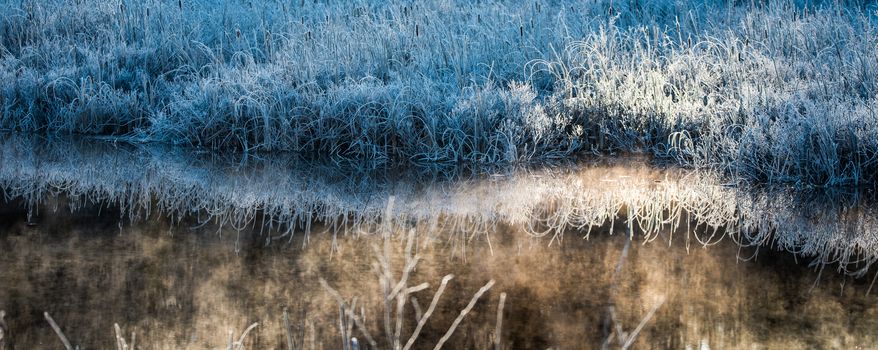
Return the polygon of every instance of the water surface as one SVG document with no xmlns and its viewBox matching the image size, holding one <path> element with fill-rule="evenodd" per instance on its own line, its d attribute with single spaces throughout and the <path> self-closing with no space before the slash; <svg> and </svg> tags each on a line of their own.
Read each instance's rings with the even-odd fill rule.
<svg viewBox="0 0 878 350">
<path fill-rule="evenodd" d="M 341 348 L 354 336 L 362 346 L 392 347 L 433 348 L 472 300 L 478 296 L 446 341 L 445 348 L 573 349 L 582 348 L 874 348 L 878 303 L 870 290 L 876 253 L 876 215 L 871 194 L 863 189 L 818 193 L 787 189 L 755 189 L 724 181 L 719 176 L 659 166 L 646 159 L 630 158 L 526 168 L 484 169 L 375 169 L 362 164 L 332 164 L 283 156 L 221 155 L 157 146 L 137 146 L 85 140 L 53 140 L 7 136 L 0 139 L 0 181 L 6 200 L 0 208 L 0 308 L 7 324 L 0 348 L 54 348 L 62 345 L 42 314 L 48 312 L 72 343 L 83 348 L 111 348 L 118 343 L 113 324 L 118 324 L 125 341 L 141 348 L 226 348 L 240 339 L 245 348 Z M 415 338 L 411 336 L 437 294 L 434 309 Z"/>
</svg>

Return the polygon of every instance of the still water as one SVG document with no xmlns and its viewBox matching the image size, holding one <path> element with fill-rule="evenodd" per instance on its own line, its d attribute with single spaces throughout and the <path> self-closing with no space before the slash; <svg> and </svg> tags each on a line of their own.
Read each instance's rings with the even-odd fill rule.
<svg viewBox="0 0 878 350">
<path fill-rule="evenodd" d="M 5 136 L 0 139 L 0 183 L 5 199 L 0 208 L 0 305 L 3 315 L 0 349 L 64 348 L 44 313 L 48 313 L 72 346 L 84 349 L 132 348 L 145 349 L 350 349 L 354 337 L 359 348 L 462 349 L 579 349 L 874 348 L 878 342 L 878 290 L 871 290 L 878 253 L 878 219 L 869 190 L 809 193 L 787 189 L 752 189 L 706 174 L 664 167 L 640 158 L 513 169 L 389 169 L 279 157 L 226 156 L 154 146 L 134 146 L 83 140 L 51 140 Z"/>
</svg>

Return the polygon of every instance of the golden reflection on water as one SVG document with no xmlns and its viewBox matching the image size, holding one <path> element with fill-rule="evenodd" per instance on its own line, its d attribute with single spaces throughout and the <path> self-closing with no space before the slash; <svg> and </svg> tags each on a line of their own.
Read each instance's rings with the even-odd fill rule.
<svg viewBox="0 0 878 350">
<path fill-rule="evenodd" d="M 872 264 L 878 260 L 878 211 L 873 194 L 857 190 L 814 197 L 798 188 L 753 189 L 743 184 L 725 182 L 715 174 L 660 167 L 643 158 L 625 158 L 530 168 L 473 169 L 449 167 L 407 169 L 377 168 L 355 163 L 348 166 L 297 158 L 289 155 L 216 154 L 156 145 L 127 145 L 83 139 L 45 140 L 34 137 L 0 135 L 0 187 L 6 197 L 22 199 L 28 208 L 42 205 L 49 194 L 64 194 L 71 207 L 97 202 L 120 207 L 122 218 L 148 221 L 157 215 L 218 222 L 242 229 L 267 221 L 272 242 L 289 239 L 292 228 L 303 228 L 306 236 L 313 221 L 357 231 L 388 220 L 421 224 L 458 234 L 453 239 L 484 235 L 504 224 L 518 225 L 526 235 L 550 237 L 550 244 L 562 241 L 566 231 L 590 234 L 594 228 L 623 219 L 629 235 L 637 234 L 644 240 L 653 241 L 666 231 L 674 232 L 674 242 L 690 248 L 730 239 L 743 244 L 768 245 L 793 252 L 819 264 L 830 264 L 848 274 L 864 277 Z M 861 206 L 861 196 L 872 201 Z"/>
<path fill-rule="evenodd" d="M 137 147 L 81 140 L 51 141 L 0 136 L 0 189 L 11 202 L 0 205 L 0 319 L 0 349 L 56 348 L 62 345 L 42 314 L 49 312 L 72 342 L 86 348 L 114 348 L 116 323 L 126 341 L 144 349 L 224 348 L 241 338 L 246 348 L 339 349 L 348 337 L 357 337 L 363 349 L 371 339 L 380 348 L 403 347 L 415 331 L 418 317 L 427 313 L 445 275 L 454 274 L 411 348 L 430 349 L 461 319 L 445 346 L 449 349 L 504 349 L 657 348 L 875 348 L 878 317 L 876 297 L 866 295 L 875 272 L 867 270 L 878 258 L 878 212 L 873 204 L 862 205 L 858 193 L 811 197 L 795 191 L 751 191 L 708 174 L 656 167 L 645 159 L 628 159 L 565 167 L 453 173 L 326 167 L 287 157 L 215 156 L 156 146 Z M 399 284 L 403 271 L 416 255 L 419 259 L 406 283 Z M 399 287 L 412 293 L 396 300 L 386 297 Z M 507 296 L 498 335 L 498 311 L 502 294 Z M 353 308 L 340 311 L 339 300 Z M 473 299 L 473 309 L 459 317 Z"/>
<path fill-rule="evenodd" d="M 521 233 L 516 225 L 502 225 L 490 236 L 464 237 L 419 225 L 412 241 L 412 252 L 421 258 L 406 285 L 430 284 L 428 288 L 412 293 L 423 312 L 446 274 L 454 274 L 413 348 L 432 348 L 480 287 L 493 279 L 497 283 L 475 304 L 445 346 L 450 349 L 492 348 L 500 293 L 507 293 L 500 338 L 503 349 L 598 348 L 610 338 L 607 348 L 618 348 L 629 339 L 635 348 L 797 348 L 874 348 L 878 315 L 877 297 L 864 295 L 870 281 L 807 269 L 787 253 L 761 248 L 755 260 L 741 261 L 758 251 L 738 248 L 730 239 L 706 248 L 656 242 L 644 245 L 638 236 L 629 244 L 626 225 L 618 223 L 612 236 L 607 225 L 593 231 L 588 241 L 571 234 L 560 244 L 548 245 L 550 238 L 537 239 Z M 342 231 L 336 236 L 317 227 L 308 242 L 275 242 L 267 246 L 257 230 L 240 232 L 210 224 L 192 230 L 193 222 L 171 225 L 165 218 L 118 226 L 119 209 L 85 208 L 74 213 L 43 210 L 28 222 L 26 211 L 15 205 L 5 205 L 0 223 L 0 309 L 6 310 L 6 345 L 19 349 L 60 347 L 59 341 L 41 315 L 48 310 L 72 342 L 86 348 L 113 348 L 113 323 L 118 323 L 129 341 L 133 332 L 139 348 L 226 348 L 231 333 L 235 341 L 250 324 L 259 323 L 244 341 L 248 349 L 287 348 L 283 316 L 286 308 L 290 319 L 290 333 L 298 348 L 340 349 L 339 304 L 318 282 L 322 277 L 348 302 L 357 297 L 357 313 L 381 348 L 390 345 L 383 324 L 384 304 L 375 261 L 386 256 L 396 279 L 406 261 L 407 230 L 393 228 L 386 244 L 381 230 L 363 234 Z M 410 298 L 402 312 L 402 343 L 415 328 L 416 311 Z M 363 339 L 356 326 L 351 334 Z"/>
</svg>

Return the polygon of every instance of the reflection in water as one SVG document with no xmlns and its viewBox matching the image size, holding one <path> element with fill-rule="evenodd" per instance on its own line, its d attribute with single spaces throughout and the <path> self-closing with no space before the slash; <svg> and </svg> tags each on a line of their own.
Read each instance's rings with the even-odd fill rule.
<svg viewBox="0 0 878 350">
<path fill-rule="evenodd" d="M 6 137 L 0 139 L 0 186 L 9 200 L 0 211 L 0 305 L 9 327 L 0 343 L 21 348 L 60 346 L 42 313 L 48 310 L 72 342 L 88 348 L 112 348 L 116 343 L 112 325 L 117 322 L 126 341 L 157 348 L 224 348 L 255 323 L 243 342 L 249 348 L 340 348 L 351 337 L 357 337 L 362 348 L 373 342 L 382 348 L 405 347 L 414 333 L 412 348 L 431 348 L 452 330 L 444 348 L 546 348 L 636 347 L 641 348 L 747 348 L 758 346 L 793 348 L 874 346 L 878 304 L 867 294 L 872 280 L 868 270 L 878 254 L 875 212 L 868 195 L 862 193 L 805 195 L 783 190 L 745 190 L 707 175 L 654 167 L 642 160 L 537 169 L 470 171 L 365 170 L 351 166 L 326 166 L 289 158 L 226 158 L 154 146 L 137 147 L 85 141 L 46 142 L 34 139 Z M 844 274 L 823 273 L 824 265 L 840 269 Z M 500 295 L 507 295 L 500 313 Z"/>
<path fill-rule="evenodd" d="M 222 157 L 161 147 L 136 147 L 89 141 L 52 141 L 7 136 L 0 139 L 0 185 L 7 197 L 21 198 L 32 208 L 49 195 L 63 193 L 73 206 L 97 202 L 119 206 L 126 220 L 144 219 L 154 212 L 180 219 L 192 215 L 200 222 L 214 221 L 240 230 L 257 226 L 267 242 L 293 237 L 299 231 L 310 237 L 312 222 L 323 222 L 336 232 L 370 233 L 384 218 L 449 230 L 468 237 L 491 232 L 499 225 L 510 225 L 527 234 L 559 241 L 570 230 L 588 238 L 593 228 L 622 219 L 631 237 L 636 233 L 653 242 L 660 232 L 685 230 L 676 239 L 681 244 L 706 246 L 728 237 L 743 245 L 770 245 L 861 276 L 874 261 L 878 252 L 878 234 L 875 209 L 870 196 L 858 192 L 811 195 L 779 189 L 754 191 L 723 183 L 715 176 L 672 169 L 657 169 L 641 159 L 531 170 L 522 169 L 493 172 L 462 171 L 451 173 L 397 169 L 393 170 L 319 164 L 292 158 Z"/>
<path fill-rule="evenodd" d="M 450 258 L 451 244 L 425 235 L 414 235 L 411 251 L 420 258 L 406 286 L 430 283 L 424 290 L 412 292 L 401 314 L 403 342 L 413 333 L 417 314 L 426 312 L 445 275 L 454 273 L 413 348 L 432 348 L 481 286 L 493 278 L 497 283 L 481 297 L 447 343 L 447 348 L 489 348 L 493 338 L 500 293 L 507 293 L 501 336 L 505 348 L 569 348 L 597 347 L 610 337 L 614 349 L 636 329 L 654 307 L 660 306 L 635 337 L 637 348 L 679 348 L 707 342 L 714 348 L 748 347 L 753 344 L 784 348 L 845 347 L 874 344 L 878 305 L 864 293 L 868 281 L 826 273 L 817 281 L 817 272 L 797 266 L 791 256 L 765 249 L 755 261 L 738 262 L 737 254 L 752 255 L 753 249 L 740 250 L 730 239 L 706 249 L 686 249 L 681 245 L 626 243 L 623 228 L 616 228 L 617 236 L 605 235 L 606 226 L 588 240 L 572 239 L 551 248 L 542 241 L 509 231 L 493 236 L 490 247 L 484 239 L 470 243 L 466 258 Z M 4 215 L 19 218 L 2 235 L 0 307 L 7 311 L 13 343 L 19 348 L 60 345 L 41 314 L 49 310 L 73 342 L 93 348 L 111 348 L 113 323 L 119 323 L 126 333 L 136 333 L 138 343 L 160 348 L 218 348 L 227 345 L 230 329 L 238 337 L 249 324 L 259 323 L 246 340 L 248 348 L 281 348 L 287 345 L 283 317 L 286 308 L 293 340 L 307 348 L 340 348 L 338 302 L 319 283 L 321 278 L 357 309 L 373 338 L 383 346 L 389 345 L 384 327 L 385 304 L 379 275 L 385 270 L 379 259 L 387 256 L 392 275 L 399 280 L 406 261 L 407 232 L 394 235 L 388 241 L 389 253 L 384 254 L 384 240 L 374 236 L 342 236 L 334 242 L 325 235 L 315 235 L 307 246 L 276 244 L 266 247 L 259 235 L 249 231 L 239 236 L 234 230 L 211 225 L 191 230 L 160 219 L 119 229 L 112 214 L 97 222 L 94 206 L 70 216 L 48 215 L 33 217 L 29 227 L 25 211 L 8 208 Z M 391 300 L 391 329 L 396 329 L 396 300 Z M 364 340 L 354 324 L 350 334 Z"/>
</svg>

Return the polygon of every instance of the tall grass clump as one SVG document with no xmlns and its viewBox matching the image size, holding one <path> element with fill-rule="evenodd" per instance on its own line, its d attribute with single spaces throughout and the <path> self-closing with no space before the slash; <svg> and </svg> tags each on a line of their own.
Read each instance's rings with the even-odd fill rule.
<svg viewBox="0 0 878 350">
<path fill-rule="evenodd" d="M 5 15 L 0 16 L 2 91 L 0 128 L 55 133 L 109 134 L 135 140 L 157 141 L 203 147 L 267 151 L 279 150 L 348 158 L 436 162 L 444 161 L 507 162 L 535 154 L 565 156 L 577 148 L 573 131 L 560 134 L 556 130 L 572 129 L 567 120 L 542 116 L 539 99 L 525 82 L 524 64 L 552 46 L 562 47 L 567 37 L 547 5 L 508 6 L 501 3 L 361 1 L 355 3 L 206 1 L 111 1 L 4 1 Z M 581 23 L 583 17 L 572 13 L 564 15 Z M 547 6 L 535 13 L 530 6 Z M 527 21 L 527 33 L 518 29 Z"/>
<path fill-rule="evenodd" d="M 875 27 L 876 7 L 844 4 L 774 2 L 754 5 L 690 6 L 683 14 L 675 10 L 672 21 L 621 28 L 610 22 L 583 39 L 573 42 L 555 59 L 533 63 L 535 74 L 554 77 L 553 94 L 559 98 L 562 114 L 585 115 L 601 129 L 593 133 L 609 138 L 623 149 L 639 142 L 652 147 L 655 154 L 675 156 L 682 164 L 725 171 L 742 179 L 819 186 L 872 183 L 878 166 L 878 145 L 874 136 L 878 130 L 876 75 L 878 39 Z"/>
<path fill-rule="evenodd" d="M 675 160 L 686 166 L 718 170 L 751 181 L 794 183 L 807 186 L 874 183 L 878 163 L 876 74 L 878 39 L 875 26 L 878 8 L 874 4 L 844 1 L 600 1 L 584 3 L 573 1 L 357 1 L 353 2 L 271 1 L 122 1 L 0 0 L 4 10 L 0 17 L 0 129 L 63 134 L 109 135 L 121 139 L 254 152 L 285 151 L 324 157 L 430 164 L 456 162 L 488 164 L 564 158 L 581 153 L 645 152 Z"/>
</svg>

